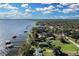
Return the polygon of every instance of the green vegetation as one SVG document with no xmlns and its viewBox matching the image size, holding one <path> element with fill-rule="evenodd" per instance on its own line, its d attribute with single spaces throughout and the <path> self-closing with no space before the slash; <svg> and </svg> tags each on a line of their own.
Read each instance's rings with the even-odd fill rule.
<svg viewBox="0 0 79 59">
<path fill-rule="evenodd" d="M 45 49 L 45 51 L 43 53 L 44 56 L 53 56 L 55 54 L 53 54 L 51 49 L 49 48 L 44 47 L 43 49 Z"/>
<path fill-rule="evenodd" d="M 59 41 L 60 40 L 56 40 L 52 42 L 52 46 L 53 44 L 57 46 L 61 46 L 61 49 L 62 51 L 67 53 L 67 51 L 76 51 L 77 49 L 77 48 L 74 44 L 70 43 L 71 44 L 65 44 Z"/>
<path fill-rule="evenodd" d="M 78 41 L 79 33 L 78 35 L 79 31 L 79 21 L 74 21 L 76 22 L 72 21 L 71 22 L 69 21 L 38 21 L 35 27 L 34 26 L 30 32 L 28 32 L 28 38 L 26 39 L 28 39 L 25 44 L 24 44 L 22 48 L 21 47 L 19 51 L 21 55 L 25 55 L 29 56 L 27 55 L 32 56 L 55 56 L 53 55 L 60 56 L 74 55 L 78 55 L 78 50 L 79 48 L 74 45 L 74 44 L 69 41 L 70 40 L 73 40 L 71 39 L 70 38 L 74 38 L 73 39 L 74 42 L 78 43 L 79 39 Z M 68 39 L 67 40 L 66 36 L 69 37 L 71 37 Z M 74 34 L 75 32 L 75 36 Z"/>
</svg>

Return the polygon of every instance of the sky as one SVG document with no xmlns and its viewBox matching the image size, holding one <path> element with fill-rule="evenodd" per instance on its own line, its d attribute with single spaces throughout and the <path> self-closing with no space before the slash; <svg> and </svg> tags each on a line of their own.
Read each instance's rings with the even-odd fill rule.
<svg viewBox="0 0 79 59">
<path fill-rule="evenodd" d="M 79 3 L 0 3 L 0 19 L 79 19 Z"/>
</svg>

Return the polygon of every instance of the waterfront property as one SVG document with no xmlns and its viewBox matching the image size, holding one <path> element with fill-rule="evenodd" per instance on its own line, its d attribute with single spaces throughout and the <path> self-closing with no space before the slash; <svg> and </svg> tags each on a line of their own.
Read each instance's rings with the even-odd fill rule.
<svg viewBox="0 0 79 59">
<path fill-rule="evenodd" d="M 77 33 L 75 31 L 71 30 L 68 28 L 65 29 L 65 26 L 67 27 L 67 24 L 64 22 L 64 21 L 60 23 L 58 21 L 56 24 L 54 22 L 52 23 L 53 22 L 47 21 L 51 23 L 48 24 L 50 25 L 46 25 L 46 24 L 42 26 L 42 25 L 39 24 L 39 25 L 36 25 L 36 27 L 33 27 L 31 31 L 28 35 L 29 43 L 29 47 L 31 48 L 28 48 L 32 50 L 27 50 L 27 52 L 25 52 L 22 54 L 20 55 L 27 55 L 25 56 L 30 55 L 31 52 L 31 56 L 66 56 L 71 55 L 69 56 L 74 55 L 79 55 L 78 51 L 79 53 L 79 48 L 70 41 L 70 40 L 73 40 L 71 39 L 65 37 L 73 37 L 73 36 L 72 33 Z M 57 25 L 57 27 L 55 27 L 53 25 L 51 26 L 50 24 L 54 24 L 56 25 L 55 26 Z M 74 40 L 73 41 L 77 43 L 74 38 L 72 39 Z M 61 24 L 63 25 L 61 26 L 59 25 Z M 72 27 L 69 28 L 74 29 Z M 64 25 L 63 26 L 64 23 L 66 24 Z M 70 33 L 71 31 L 71 34 L 68 33 Z M 23 51 L 22 49 L 21 51 Z M 40 25 L 40 28 L 39 26 Z"/>
</svg>

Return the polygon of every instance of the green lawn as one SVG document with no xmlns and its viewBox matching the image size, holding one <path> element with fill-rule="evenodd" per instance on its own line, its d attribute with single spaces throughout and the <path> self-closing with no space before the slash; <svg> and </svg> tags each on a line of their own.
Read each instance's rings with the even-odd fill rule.
<svg viewBox="0 0 79 59">
<path fill-rule="evenodd" d="M 46 50 L 43 52 L 44 57 L 45 56 L 50 56 L 55 55 L 51 52 L 53 51 L 49 48 L 46 47 L 42 48 Z"/>
<path fill-rule="evenodd" d="M 62 43 L 60 40 L 53 40 L 51 41 L 52 43 L 50 44 L 57 46 L 61 46 L 61 51 L 63 51 L 63 52 L 71 55 L 72 54 L 76 53 L 78 49 L 75 45 L 71 43 L 69 44 Z M 44 47 L 41 49 L 46 51 L 43 51 L 43 55 L 46 56 L 53 56 L 54 54 L 53 55 L 53 50 L 51 48 L 47 47 Z M 32 48 L 36 48 L 36 46 L 31 45 Z"/>
<path fill-rule="evenodd" d="M 53 44 L 57 46 L 61 46 L 61 50 L 65 52 L 72 51 L 73 51 L 73 52 L 78 50 L 78 49 L 75 45 L 71 43 L 69 44 L 65 44 L 59 41 L 60 40 L 54 40 L 56 41 L 52 41 L 52 46 Z"/>
<path fill-rule="evenodd" d="M 77 52 L 78 48 L 74 45 L 72 43 L 68 44 L 65 44 L 61 42 L 58 40 L 53 40 L 52 43 L 52 45 L 61 46 L 61 50 L 65 53 L 67 53 L 71 55 L 72 54 Z M 52 49 L 50 48 L 45 47 L 42 49 L 46 50 L 43 52 L 44 56 L 53 56 L 54 55 Z"/>
</svg>

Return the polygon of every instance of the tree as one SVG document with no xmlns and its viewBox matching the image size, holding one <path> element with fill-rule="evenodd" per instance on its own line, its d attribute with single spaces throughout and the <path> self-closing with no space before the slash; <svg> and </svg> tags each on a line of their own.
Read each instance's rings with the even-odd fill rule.
<svg viewBox="0 0 79 59">
<path fill-rule="evenodd" d="M 60 41 L 63 43 L 69 44 L 68 40 L 66 38 L 62 37 L 61 37 Z"/>
</svg>

